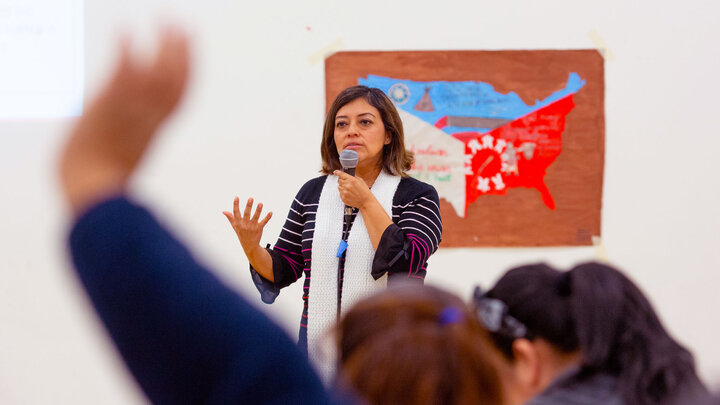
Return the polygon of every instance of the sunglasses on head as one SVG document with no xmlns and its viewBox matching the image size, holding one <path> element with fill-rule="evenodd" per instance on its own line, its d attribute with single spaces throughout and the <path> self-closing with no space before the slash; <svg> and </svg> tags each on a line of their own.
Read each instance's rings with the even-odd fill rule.
<svg viewBox="0 0 720 405">
<path fill-rule="evenodd" d="M 472 299 L 476 316 L 486 329 L 492 333 L 505 337 L 513 339 L 524 338 L 528 338 L 528 331 L 526 326 L 521 322 L 509 314 L 508 306 L 499 299 L 492 298 L 487 296 L 487 292 L 481 286 L 476 286 Z"/>
</svg>

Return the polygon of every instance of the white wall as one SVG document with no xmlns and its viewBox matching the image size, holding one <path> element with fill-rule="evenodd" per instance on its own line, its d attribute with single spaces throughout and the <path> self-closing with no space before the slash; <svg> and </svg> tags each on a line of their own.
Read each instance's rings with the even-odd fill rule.
<svg viewBox="0 0 720 405">
<path fill-rule="evenodd" d="M 340 39 L 344 50 L 489 49 L 568 49 L 597 47 L 587 34 L 596 29 L 615 58 L 606 62 L 606 160 L 603 213 L 603 243 L 610 261 L 628 272 L 648 293 L 669 329 L 695 353 L 701 373 L 708 382 L 720 383 L 720 332 L 716 285 L 720 280 L 720 226 L 717 157 L 720 147 L 716 108 L 720 92 L 719 3 L 701 0 L 638 2 L 615 0 L 590 3 L 574 0 L 552 1 L 384 1 L 342 2 L 330 0 L 245 2 L 227 0 L 185 1 L 137 0 L 114 1 L 86 0 L 86 89 L 91 94 L 112 64 L 118 32 L 127 31 L 147 49 L 159 22 L 179 21 L 193 32 L 196 58 L 193 81 L 187 99 L 150 154 L 134 185 L 138 195 L 190 245 L 200 258 L 218 270 L 223 278 L 261 305 L 248 276 L 246 259 L 221 211 L 230 207 L 233 196 L 256 197 L 277 214 L 268 227 L 265 240 L 274 242 L 295 191 L 320 168 L 318 148 L 324 111 L 324 64 L 312 60 L 312 55 Z M 0 122 L 0 403 L 144 403 L 73 278 L 65 256 L 64 241 L 68 221 L 55 181 L 55 155 L 71 120 Z M 445 286 L 466 296 L 474 283 L 489 284 L 510 266 L 540 259 L 562 266 L 597 257 L 595 247 L 540 249 L 441 249 L 431 260 L 427 283 Z M 299 285 L 287 289 L 276 304 L 262 307 L 295 336 L 301 308 Z"/>
</svg>

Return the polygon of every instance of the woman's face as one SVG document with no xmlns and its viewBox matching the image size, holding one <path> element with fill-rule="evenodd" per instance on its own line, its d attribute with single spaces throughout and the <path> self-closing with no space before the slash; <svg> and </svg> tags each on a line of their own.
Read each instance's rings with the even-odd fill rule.
<svg viewBox="0 0 720 405">
<path fill-rule="evenodd" d="M 390 137 L 386 131 L 379 111 L 363 98 L 359 98 L 350 102 L 339 109 L 335 117 L 334 138 L 338 153 L 345 149 L 351 149 L 356 151 L 359 157 L 358 166 L 372 167 L 379 166 L 381 162 L 383 146 L 390 143 Z"/>
</svg>

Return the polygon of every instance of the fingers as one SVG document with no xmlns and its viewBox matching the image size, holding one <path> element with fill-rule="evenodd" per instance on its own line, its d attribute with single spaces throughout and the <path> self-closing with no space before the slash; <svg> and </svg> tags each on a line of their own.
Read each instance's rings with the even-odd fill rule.
<svg viewBox="0 0 720 405">
<path fill-rule="evenodd" d="M 348 186 L 348 182 L 354 177 L 348 175 L 347 173 L 341 172 L 340 173 L 345 176 L 338 176 L 338 189 L 342 192 L 344 188 Z"/>
<path fill-rule="evenodd" d="M 347 180 L 354 177 L 349 174 L 344 172 L 345 171 L 337 170 L 336 170 L 332 173 L 335 175 L 341 180 Z"/>
<path fill-rule="evenodd" d="M 119 58 L 116 64 L 114 73 L 110 82 L 109 81 L 109 86 L 123 86 L 128 81 L 128 77 L 133 74 L 134 66 L 133 68 L 134 63 L 131 52 L 131 46 L 130 39 L 126 36 L 122 36 L 119 41 Z"/>
<path fill-rule="evenodd" d="M 188 59 L 189 51 L 188 40 L 185 34 L 179 29 L 175 27 L 167 27 L 163 31 L 159 50 L 156 55 L 153 65 L 152 70 L 162 72 L 176 78 L 182 78 L 186 76 L 189 68 Z"/>
<path fill-rule="evenodd" d="M 233 204 L 233 213 L 235 218 L 241 218 L 239 208 L 239 197 L 236 196 L 234 199 Z"/>
<path fill-rule="evenodd" d="M 242 217 L 247 219 L 248 218 L 250 217 L 251 212 L 254 201 L 253 198 L 249 198 L 247 201 L 244 211 L 243 215 Z"/>
<path fill-rule="evenodd" d="M 252 218 L 252 221 L 257 222 L 259 218 L 262 211 L 262 207 L 263 207 L 262 203 L 259 203 Z"/>
<path fill-rule="evenodd" d="M 237 219 L 242 219 L 246 221 L 258 223 L 259 218 L 262 213 L 263 208 L 263 204 L 259 203 L 254 213 L 252 213 L 254 203 L 254 199 L 252 197 L 247 200 L 242 216 L 240 215 L 239 208 L 239 197 L 235 197 L 234 204 L 233 203 L 234 217 Z M 264 225 L 271 217 L 272 213 L 271 212 L 259 223 Z"/>
<path fill-rule="evenodd" d="M 272 216 L 272 212 L 269 212 L 262 221 L 261 220 L 259 224 L 262 228 L 263 227 L 268 223 Z"/>
<path fill-rule="evenodd" d="M 222 211 L 223 215 L 228 219 L 232 226 L 234 218 L 233 214 L 227 211 Z"/>
<path fill-rule="evenodd" d="M 162 34 L 161 45 L 149 70 L 149 75 L 152 79 L 151 82 L 158 91 L 157 93 L 159 105 L 166 112 L 171 111 L 180 99 L 186 86 L 190 68 L 189 57 L 189 48 L 187 36 L 177 28 L 167 27 Z"/>
<path fill-rule="evenodd" d="M 352 192 L 350 191 L 356 190 L 360 183 L 362 183 L 362 180 L 358 181 L 356 177 L 348 175 L 347 173 L 342 173 L 346 175 L 345 179 L 341 177 L 338 180 L 338 189 L 341 195 L 345 193 Z"/>
</svg>

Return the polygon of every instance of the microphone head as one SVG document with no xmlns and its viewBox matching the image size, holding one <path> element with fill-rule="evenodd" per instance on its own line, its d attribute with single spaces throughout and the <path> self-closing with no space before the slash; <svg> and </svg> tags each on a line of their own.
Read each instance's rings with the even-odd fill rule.
<svg viewBox="0 0 720 405">
<path fill-rule="evenodd" d="M 339 155 L 339 159 L 343 169 L 347 169 L 356 168 L 358 163 L 359 157 L 357 152 L 351 149 L 344 149 Z"/>
</svg>

